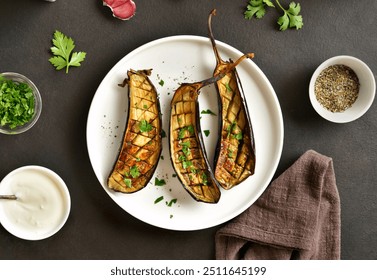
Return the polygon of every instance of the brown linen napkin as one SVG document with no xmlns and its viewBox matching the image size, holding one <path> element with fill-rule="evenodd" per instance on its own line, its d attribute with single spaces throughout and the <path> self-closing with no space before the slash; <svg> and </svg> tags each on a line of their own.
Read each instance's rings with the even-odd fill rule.
<svg viewBox="0 0 377 280">
<path fill-rule="evenodd" d="M 295 163 L 276 179 L 270 185 L 258 200 L 243 213 L 218 230 L 215 237 L 216 259 L 300 259 L 304 260 L 311 259 L 340 259 L 340 201 L 335 179 L 332 159 L 309 149 Z"/>
</svg>

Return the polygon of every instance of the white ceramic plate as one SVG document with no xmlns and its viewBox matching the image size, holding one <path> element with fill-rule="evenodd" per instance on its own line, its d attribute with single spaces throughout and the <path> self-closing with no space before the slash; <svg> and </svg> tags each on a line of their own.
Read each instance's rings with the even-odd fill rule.
<svg viewBox="0 0 377 280">
<path fill-rule="evenodd" d="M 119 151 L 127 117 L 127 89 L 118 86 L 127 75 L 127 70 L 153 69 L 150 78 L 159 92 L 161 108 L 163 116 L 163 129 L 168 133 L 168 120 L 170 112 L 170 102 L 175 89 L 182 83 L 200 81 L 212 75 L 216 62 L 209 39 L 196 36 L 175 36 L 161 39 L 145 44 L 127 55 L 112 68 L 100 84 L 94 97 L 89 112 L 87 126 L 87 143 L 90 160 L 96 176 L 106 192 L 117 204 L 130 214 L 145 222 L 158 227 L 175 230 L 196 230 L 216 226 L 233 218 L 245 210 L 261 195 L 272 179 L 280 159 L 283 143 L 283 124 L 282 115 L 278 100 L 272 86 L 261 70 L 251 60 L 243 61 L 237 68 L 245 93 L 254 130 L 256 146 L 256 167 L 255 174 L 239 185 L 228 191 L 222 190 L 221 200 L 216 204 L 208 204 L 195 201 L 183 188 L 177 178 L 173 177 L 174 171 L 170 161 L 167 137 L 163 139 L 163 152 L 153 178 L 145 188 L 133 194 L 124 194 L 115 192 L 107 188 L 107 178 L 113 167 Z M 218 116 L 202 115 L 201 122 L 202 130 L 210 130 L 210 135 L 204 139 L 209 159 L 213 159 L 217 138 Z M 199 100 L 200 110 L 209 109 L 214 112 L 218 111 L 215 87 L 212 85 L 202 89 Z M 243 54 L 236 49 L 222 42 L 217 42 L 220 54 L 225 59 L 236 59 Z M 154 186 L 155 177 L 166 180 L 165 186 Z M 155 203 L 156 198 L 164 197 L 160 202 Z M 177 200 L 169 206 L 169 202 Z"/>
</svg>

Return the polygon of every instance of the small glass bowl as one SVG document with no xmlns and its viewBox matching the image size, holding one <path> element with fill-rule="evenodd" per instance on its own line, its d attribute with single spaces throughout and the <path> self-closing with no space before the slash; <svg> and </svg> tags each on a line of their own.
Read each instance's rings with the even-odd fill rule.
<svg viewBox="0 0 377 280">
<path fill-rule="evenodd" d="M 329 58 L 320 65 L 318 67 L 313 74 L 309 86 L 309 97 L 312 105 L 316 112 L 326 120 L 336 123 L 345 123 L 353 121 L 362 116 L 369 109 L 373 102 L 375 95 L 376 87 L 374 75 L 368 66 L 362 61 L 354 57 L 345 55 Z M 358 77 L 360 84 L 359 94 L 354 104 L 349 108 L 342 112 L 332 112 L 323 107 L 318 101 L 315 95 L 315 83 L 319 75 L 323 70 L 332 65 L 345 65 L 352 69 Z"/>
<path fill-rule="evenodd" d="M 32 127 L 33 127 L 39 118 L 42 110 L 42 101 L 40 93 L 38 89 L 32 81 L 23 75 L 17 73 L 9 72 L 4 72 L 6 73 L 1 73 L 0 75 L 6 79 L 11 80 L 15 82 L 21 83 L 25 83 L 31 87 L 34 97 L 35 100 L 34 105 L 34 114 L 31 120 L 27 123 L 21 126 L 12 129 L 8 126 L 1 126 L 0 124 L 0 133 L 6 134 L 9 135 L 19 134 L 24 132 L 28 130 Z"/>
</svg>

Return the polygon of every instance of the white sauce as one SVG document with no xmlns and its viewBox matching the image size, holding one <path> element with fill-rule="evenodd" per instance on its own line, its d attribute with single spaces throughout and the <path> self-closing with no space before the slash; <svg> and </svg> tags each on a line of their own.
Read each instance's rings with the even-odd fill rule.
<svg viewBox="0 0 377 280">
<path fill-rule="evenodd" d="M 38 169 L 26 169 L 21 172 L 17 172 L 6 178 L 1 184 L 0 192 L 6 194 L 15 194 L 18 200 L 4 200 L 0 201 L 0 206 L 2 209 L 5 221 L 1 221 L 5 227 L 5 223 L 12 227 L 16 232 L 27 232 L 31 236 L 38 236 L 49 235 L 50 231 L 55 231 L 65 219 L 66 209 L 65 210 L 66 201 L 59 186 L 59 182 L 54 178 L 48 174 Z"/>
</svg>

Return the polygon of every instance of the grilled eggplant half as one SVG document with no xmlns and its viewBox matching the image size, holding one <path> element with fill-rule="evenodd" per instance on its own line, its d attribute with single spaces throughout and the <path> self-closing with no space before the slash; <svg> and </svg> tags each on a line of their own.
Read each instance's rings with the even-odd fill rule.
<svg viewBox="0 0 377 280">
<path fill-rule="evenodd" d="M 152 70 L 142 70 L 136 71 L 131 69 L 127 72 L 128 76 L 120 86 L 124 86 L 128 85 L 129 108 L 127 122 L 121 148 L 117 159 L 113 169 L 108 179 L 108 187 L 113 190 L 125 193 L 133 193 L 145 187 L 153 175 L 158 163 L 162 149 L 161 135 L 162 125 L 159 101 L 156 89 L 148 77 Z"/>
<path fill-rule="evenodd" d="M 171 102 L 170 126 L 169 135 L 169 143 L 172 162 L 174 168 L 180 181 L 192 197 L 198 201 L 209 203 L 217 203 L 221 195 L 220 189 L 211 169 L 206 154 L 201 132 L 199 117 L 199 107 L 198 102 L 199 92 L 202 87 L 215 82 L 223 77 L 244 59 L 250 57 L 250 54 L 246 54 L 239 59 L 234 63 L 228 64 L 219 71 L 216 76 L 201 82 L 182 84 L 175 92 Z"/>
<path fill-rule="evenodd" d="M 215 177 L 221 186 L 225 189 L 230 189 L 243 181 L 250 176 L 254 174 L 256 161 L 254 136 L 251 122 L 240 79 L 235 68 L 227 72 L 226 75 L 216 82 L 216 87 L 219 98 L 220 122 L 219 129 L 220 133 L 215 155 Z M 209 34 L 216 59 L 217 64 L 214 72 L 214 76 L 226 69 L 233 61 L 225 61 L 220 57 L 213 34 L 211 24 L 212 16 L 216 14 L 216 9 L 209 14 L 208 24 Z"/>
</svg>

